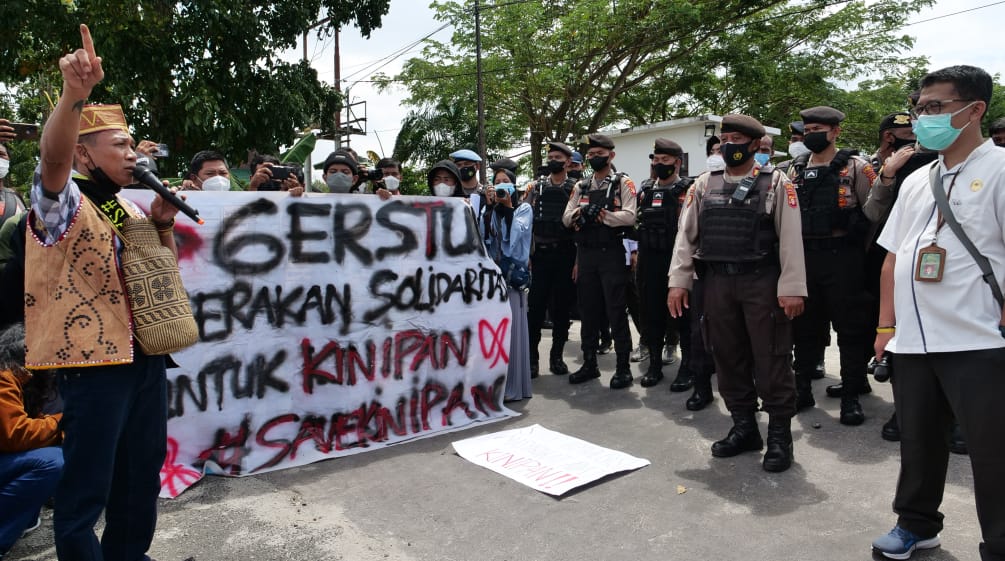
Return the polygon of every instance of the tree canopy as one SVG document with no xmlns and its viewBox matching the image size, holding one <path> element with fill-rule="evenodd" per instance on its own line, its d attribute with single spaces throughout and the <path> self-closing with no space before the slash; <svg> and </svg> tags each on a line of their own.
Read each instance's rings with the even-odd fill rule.
<svg viewBox="0 0 1005 561">
<path fill-rule="evenodd" d="M 798 118 L 798 109 L 821 104 L 834 104 L 839 83 L 851 81 L 875 68 L 893 68 L 890 79 L 899 82 L 925 61 L 903 57 L 913 40 L 899 32 L 905 16 L 935 0 L 879 0 L 872 2 L 837 0 L 725 0 L 714 2 L 689 2 L 678 0 L 528 0 L 480 6 L 486 108 L 489 151 L 504 149 L 516 143 L 529 143 L 534 167 L 540 163 L 540 150 L 547 138 L 568 141 L 608 126 L 633 126 L 697 114 L 743 112 L 780 127 Z M 395 156 L 429 161 L 443 156 L 432 136 L 450 138 L 455 145 L 474 145 L 475 71 L 473 1 L 440 0 L 433 3 L 439 20 L 451 23 L 456 30 L 450 42 L 428 41 L 421 56 L 408 60 L 399 76 L 377 78 L 383 88 L 406 87 L 413 110 L 397 142 Z M 441 119 L 449 113 L 458 118 Z"/>
<path fill-rule="evenodd" d="M 309 21 L 321 21 L 315 31 L 323 36 L 347 25 L 355 25 L 366 36 L 380 25 L 391 0 L 289 0 L 232 2 L 224 0 L 138 0 L 126 2 L 119 0 L 5 0 L 0 7 L 0 18 L 6 30 L 0 37 L 0 83 L 15 99 L 18 119 L 43 121 L 48 112 L 47 94 L 54 102 L 60 83 L 57 61 L 64 54 L 79 47 L 77 25 L 88 22 L 107 75 L 92 95 L 91 102 L 121 103 L 137 136 L 168 144 L 172 152 L 171 162 L 180 167 L 197 151 L 211 147 L 221 151 L 234 161 L 243 161 L 251 148 L 264 153 L 276 153 L 280 145 L 290 145 L 299 131 L 309 127 L 331 130 L 342 100 L 337 89 L 320 82 L 316 72 L 306 62 L 292 63 L 279 59 L 276 53 L 296 46 Z"/>
</svg>

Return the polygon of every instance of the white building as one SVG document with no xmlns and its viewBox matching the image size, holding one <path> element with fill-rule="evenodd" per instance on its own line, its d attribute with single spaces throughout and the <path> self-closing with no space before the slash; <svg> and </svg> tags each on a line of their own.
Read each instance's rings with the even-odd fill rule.
<svg viewBox="0 0 1005 561">
<path fill-rule="evenodd" d="M 650 176 L 650 163 L 649 156 L 652 152 L 656 138 L 667 138 L 680 144 L 684 151 L 684 164 L 680 174 L 694 176 L 706 170 L 706 139 L 719 134 L 722 117 L 715 115 L 695 116 L 617 130 L 599 131 L 611 137 L 615 145 L 615 154 L 614 164 L 618 171 L 626 172 L 636 183 L 640 183 Z M 776 136 L 781 133 L 779 128 L 765 126 L 768 135 Z M 776 151 L 776 155 L 785 154 Z"/>
</svg>

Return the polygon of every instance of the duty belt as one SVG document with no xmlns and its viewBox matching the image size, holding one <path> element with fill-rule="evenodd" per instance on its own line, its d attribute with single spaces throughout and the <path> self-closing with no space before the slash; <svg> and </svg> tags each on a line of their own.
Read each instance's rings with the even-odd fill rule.
<svg viewBox="0 0 1005 561">
<path fill-rule="evenodd" d="M 735 263 L 709 262 L 704 263 L 706 270 L 718 275 L 733 276 L 752 273 L 770 269 L 776 269 L 780 266 L 776 261 L 764 259 L 759 261 Z"/>
<path fill-rule="evenodd" d="M 804 250 L 830 250 L 848 247 L 852 245 L 851 237 L 846 234 L 841 236 L 837 236 L 822 238 L 804 238 L 803 242 Z"/>
</svg>

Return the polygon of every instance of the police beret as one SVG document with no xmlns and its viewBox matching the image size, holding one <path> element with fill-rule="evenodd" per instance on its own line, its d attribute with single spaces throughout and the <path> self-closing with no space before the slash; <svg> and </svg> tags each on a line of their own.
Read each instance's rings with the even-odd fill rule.
<svg viewBox="0 0 1005 561">
<path fill-rule="evenodd" d="M 574 151 L 571 156 L 571 161 L 574 163 L 579 164 L 583 164 L 583 157 L 581 153 L 577 151 Z"/>
<path fill-rule="evenodd" d="M 790 133 L 795 134 L 804 135 L 804 125 L 803 121 L 794 121 L 789 124 Z"/>
<path fill-rule="evenodd" d="M 679 158 L 683 158 L 683 149 L 679 144 L 671 140 L 664 138 L 657 138 L 654 143 L 653 154 L 649 154 L 651 160 L 654 154 L 664 154 L 674 156 Z"/>
<path fill-rule="evenodd" d="M 572 149 L 567 145 L 560 142 L 549 142 L 547 145 L 547 152 L 557 151 L 563 153 L 568 157 L 572 157 Z"/>
<path fill-rule="evenodd" d="M 509 158 L 502 158 L 497 160 L 489 165 L 490 169 L 496 170 L 500 169 L 507 170 L 515 172 L 518 166 L 517 162 Z"/>
<path fill-rule="evenodd" d="M 596 147 L 610 149 L 614 149 L 615 145 L 612 139 L 608 136 L 598 133 L 586 135 L 582 140 L 582 144 L 588 147 Z"/>
<path fill-rule="evenodd" d="M 846 117 L 844 113 L 831 107 L 825 106 L 819 106 L 799 111 L 804 124 L 815 123 L 831 125 L 839 125 Z"/>
<path fill-rule="evenodd" d="M 322 169 L 323 173 L 327 173 L 330 166 L 336 164 L 343 164 L 349 167 L 355 176 L 358 172 L 358 164 L 351 154 L 343 150 L 336 150 L 327 156 L 323 164 Z"/>
<path fill-rule="evenodd" d="M 463 149 L 454 152 L 450 154 L 450 158 L 451 158 L 455 161 L 466 161 L 481 162 L 482 158 L 475 152 L 471 150 L 467 149 Z"/>
<path fill-rule="evenodd" d="M 736 114 L 728 114 L 722 118 L 721 129 L 721 133 L 734 132 L 744 134 L 752 138 L 762 138 L 766 132 L 761 123 L 752 117 L 746 115 Z"/>
<path fill-rule="evenodd" d="M 906 112 L 897 112 L 885 116 L 881 121 L 879 128 L 880 132 L 890 129 L 901 128 L 911 128 L 912 126 L 910 114 Z"/>
</svg>

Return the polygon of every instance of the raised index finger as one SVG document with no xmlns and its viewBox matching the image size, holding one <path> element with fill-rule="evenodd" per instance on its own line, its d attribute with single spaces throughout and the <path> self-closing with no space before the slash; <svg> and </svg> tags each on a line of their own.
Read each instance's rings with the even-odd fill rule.
<svg viewBox="0 0 1005 561">
<path fill-rule="evenodd" d="M 97 57 L 91 35 L 86 24 L 80 24 L 80 31 L 83 48 L 88 55 L 92 59 Z"/>
</svg>

